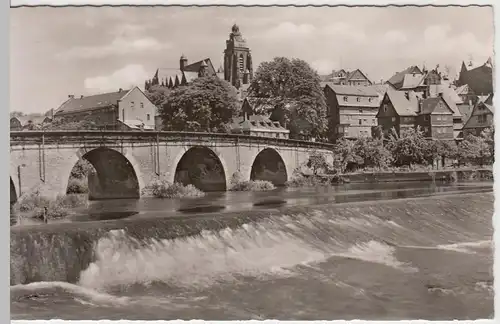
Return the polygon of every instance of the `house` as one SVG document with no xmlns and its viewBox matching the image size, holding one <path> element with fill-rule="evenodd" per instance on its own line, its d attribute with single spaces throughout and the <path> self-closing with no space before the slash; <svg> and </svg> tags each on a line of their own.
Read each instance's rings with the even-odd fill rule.
<svg viewBox="0 0 500 324">
<path fill-rule="evenodd" d="M 229 124 L 231 133 L 248 135 L 255 136 L 268 137 L 288 139 L 290 131 L 280 125 L 279 121 L 271 121 L 268 116 L 258 115 L 250 115 L 244 114 L 243 116 L 235 117 L 230 125 Z"/>
<path fill-rule="evenodd" d="M 54 120 L 58 120 L 63 119 L 68 122 L 77 122 L 85 119 L 94 122 L 98 127 L 106 129 L 145 130 L 153 130 L 158 127 L 159 119 L 155 118 L 157 115 L 157 108 L 138 87 L 134 87 L 128 91 L 120 89 L 115 92 L 106 93 L 76 98 L 71 94 L 68 100 L 61 105 L 54 113 Z"/>
<path fill-rule="evenodd" d="M 359 69 L 352 71 L 347 71 L 342 69 L 337 71 L 333 70 L 331 74 L 323 78 L 325 82 L 329 82 L 336 85 L 342 85 L 363 86 L 372 85 L 372 83 L 364 73 Z"/>
<path fill-rule="evenodd" d="M 145 82 L 145 90 L 148 91 L 150 87 L 156 85 L 171 88 L 188 84 L 199 77 L 206 76 L 211 76 L 220 78 L 225 80 L 238 89 L 244 85 L 250 84 L 253 77 L 253 67 L 251 51 L 240 31 L 238 26 L 234 24 L 231 29 L 229 37 L 226 41 L 226 47 L 224 51 L 224 67 L 215 70 L 211 60 L 208 58 L 189 64 L 187 58 L 184 54 L 180 57 L 179 64 L 179 68 L 158 68 L 155 73 L 152 79 Z"/>
<path fill-rule="evenodd" d="M 430 94 L 425 92 L 429 89 L 428 85 L 436 85 L 441 83 L 441 77 L 436 69 L 429 71 L 422 69 L 422 70 L 416 66 L 410 66 L 410 67 L 400 72 L 395 73 L 386 83 L 394 90 L 407 91 L 420 92 L 426 96 L 430 96 Z"/>
<path fill-rule="evenodd" d="M 33 130 L 40 129 L 43 125 L 51 122 L 52 118 L 50 116 L 29 115 L 25 116 L 14 116 L 10 118 L 10 131 Z"/>
<path fill-rule="evenodd" d="M 322 84 L 327 104 L 327 117 L 329 120 L 329 128 L 333 131 L 330 135 L 331 139 L 335 140 L 341 137 L 352 139 L 363 137 L 370 137 L 372 128 L 377 125 L 376 115 L 380 104 L 380 90 L 373 86 L 361 86 L 337 85 L 328 82 Z"/>
<path fill-rule="evenodd" d="M 453 102 L 442 94 L 435 97 L 425 98 L 419 93 L 411 91 L 397 91 L 393 89 L 389 89 L 386 93 L 380 105 L 377 115 L 378 122 L 386 136 L 393 128 L 399 135 L 404 128 L 413 128 L 420 126 L 426 137 L 435 139 L 454 140 L 454 116 L 459 113 L 458 109 L 449 106 Z"/>
<path fill-rule="evenodd" d="M 471 69 L 469 71 L 467 67 L 464 62 L 462 62 L 461 71 L 460 71 L 458 80 L 456 81 L 456 85 L 459 86 L 468 85 L 476 95 L 488 95 L 493 93 L 493 84 L 492 69 L 493 67 L 492 62 L 490 57 L 485 64 L 473 68 L 472 64 L 468 64 Z"/>
<path fill-rule="evenodd" d="M 472 134 L 477 136 L 481 134 L 484 129 L 494 126 L 494 114 L 493 97 L 493 93 L 484 100 L 480 100 L 474 107 L 472 111 L 463 128 L 464 135 L 468 134 Z"/>
</svg>

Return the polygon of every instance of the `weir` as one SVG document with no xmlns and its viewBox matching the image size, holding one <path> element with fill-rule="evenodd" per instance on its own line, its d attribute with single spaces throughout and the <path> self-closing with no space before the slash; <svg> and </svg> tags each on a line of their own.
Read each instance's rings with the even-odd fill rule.
<svg viewBox="0 0 500 324">
<path fill-rule="evenodd" d="M 82 274 L 86 275 L 84 284 L 90 284 L 102 276 L 115 277 L 126 276 L 125 282 L 145 275 L 146 280 L 164 280 L 156 277 L 160 273 L 168 278 L 171 267 L 179 276 L 183 269 L 204 268 L 203 262 L 222 262 L 221 267 L 227 266 L 228 257 L 250 258 L 237 267 L 252 267 L 252 262 L 256 262 L 270 253 L 300 253 L 302 259 L 310 254 L 319 260 L 324 256 L 344 252 L 355 246 L 377 242 L 387 247 L 399 245 L 422 245 L 429 246 L 466 241 L 484 240 L 484 229 L 492 229 L 493 197 L 491 193 L 461 194 L 436 198 L 418 198 L 348 204 L 307 206 L 258 211 L 164 218 L 137 219 L 76 223 L 64 223 L 42 226 L 25 226 L 11 228 L 11 285 L 40 281 L 62 281 L 76 283 L 82 281 Z M 128 270 L 137 272 L 125 275 Z"/>
</svg>

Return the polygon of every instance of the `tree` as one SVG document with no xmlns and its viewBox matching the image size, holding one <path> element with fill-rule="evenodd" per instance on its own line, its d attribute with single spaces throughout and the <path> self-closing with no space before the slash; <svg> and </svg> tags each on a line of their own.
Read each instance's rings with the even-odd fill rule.
<svg viewBox="0 0 500 324">
<path fill-rule="evenodd" d="M 171 89 L 165 87 L 157 86 L 159 85 L 155 85 L 150 87 L 146 93 L 145 93 L 147 97 L 156 107 L 160 107 L 165 101 L 168 95 L 171 91 Z"/>
<path fill-rule="evenodd" d="M 20 111 L 12 111 L 14 112 L 10 112 L 10 118 L 17 117 L 21 117 L 26 116 L 26 114 Z"/>
<path fill-rule="evenodd" d="M 235 89 L 227 82 L 216 77 L 203 77 L 195 80 L 187 85 L 176 88 L 167 94 L 163 103 L 158 107 L 160 115 L 163 120 L 164 129 L 174 131 L 225 131 L 225 125 L 230 122 L 238 114 L 237 98 Z"/>
<path fill-rule="evenodd" d="M 481 133 L 481 137 L 483 138 L 485 142 L 488 147 L 489 155 L 490 155 L 490 159 L 489 163 L 493 163 L 494 162 L 495 152 L 495 148 L 494 137 L 495 131 L 494 126 L 490 126 L 492 127 L 487 128 Z"/>
<path fill-rule="evenodd" d="M 327 131 L 326 102 L 320 83 L 320 79 L 316 71 L 311 68 L 307 62 L 299 59 L 290 59 L 282 57 L 276 57 L 273 61 L 261 63 L 256 72 L 249 89 L 249 96 L 268 102 L 272 101 L 271 119 L 280 122 L 281 125 L 289 129 L 291 138 L 308 137 L 324 137 Z"/>
<path fill-rule="evenodd" d="M 390 151 L 394 161 L 393 163 L 397 166 L 410 166 L 413 164 L 424 164 L 426 161 L 426 149 L 428 142 L 424 137 L 422 131 L 419 129 L 410 128 L 401 130 L 401 135 L 398 135 L 394 128 L 391 131 L 387 145 L 387 149 Z"/>
<path fill-rule="evenodd" d="M 486 141 L 483 137 L 479 136 L 475 136 L 469 133 L 460 143 L 458 149 L 458 155 L 459 163 L 462 164 L 467 162 L 482 166 L 488 162 L 492 156 L 491 155 L 490 150 Z"/>
<path fill-rule="evenodd" d="M 392 162 L 392 158 L 390 152 L 384 147 L 382 139 L 368 138 L 358 138 L 354 143 L 353 149 L 356 156 L 358 156 L 361 163 L 358 167 L 367 168 L 365 167 L 377 168 L 381 169 L 385 168 Z"/>
<path fill-rule="evenodd" d="M 354 169 L 358 167 L 363 161 L 361 157 L 356 154 L 355 146 L 355 142 L 343 138 L 338 140 L 334 147 L 333 152 L 333 168 L 336 172 L 341 174 Z"/>
<path fill-rule="evenodd" d="M 50 130 L 95 130 L 99 129 L 95 122 L 89 119 L 85 118 L 81 120 L 77 121 L 68 121 L 63 118 L 58 118 L 54 120 L 49 124 L 43 125 L 43 129 Z"/>
<path fill-rule="evenodd" d="M 424 146 L 424 157 L 425 161 L 429 164 L 433 164 L 434 161 L 438 159 L 445 160 L 443 159 L 455 159 L 457 155 L 457 146 L 454 141 L 438 140 L 428 140 L 427 143 L 428 145 Z M 443 164 L 444 166 L 444 160 Z"/>
<path fill-rule="evenodd" d="M 308 162 L 307 161 L 306 165 L 308 168 L 312 169 L 314 176 L 318 175 L 319 171 L 327 172 L 330 168 L 330 166 L 326 159 L 325 155 L 317 152 L 315 152 L 310 155 Z"/>
</svg>

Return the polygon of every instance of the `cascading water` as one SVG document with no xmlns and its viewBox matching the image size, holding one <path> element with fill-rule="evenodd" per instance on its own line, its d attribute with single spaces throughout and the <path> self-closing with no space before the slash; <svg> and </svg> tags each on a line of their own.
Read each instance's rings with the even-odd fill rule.
<svg viewBox="0 0 500 324">
<path fill-rule="evenodd" d="M 439 199 L 430 198 L 364 203 L 353 205 L 322 205 L 276 211 L 253 212 L 251 216 L 241 213 L 219 217 L 190 217 L 183 220 L 140 220 L 75 229 L 63 224 L 57 228 L 35 231 L 13 231 L 11 235 L 11 279 L 14 310 L 21 314 L 23 307 L 39 303 L 39 298 L 27 298 L 28 293 L 45 296 L 45 300 L 59 300 L 62 290 L 71 296 L 71 303 L 64 299 L 68 307 L 93 307 L 96 318 L 120 317 L 144 319 L 187 318 L 238 319 L 251 318 L 314 319 L 349 318 L 349 310 L 342 299 L 366 303 L 366 309 L 354 311 L 351 315 L 378 314 L 381 319 L 401 318 L 400 314 L 381 309 L 381 300 L 388 297 L 422 299 L 425 294 L 434 294 L 445 291 L 455 291 L 453 287 L 441 287 L 434 282 L 449 282 L 454 275 L 443 276 L 429 271 L 440 258 L 449 259 L 457 265 L 467 256 L 476 265 L 484 265 L 487 270 L 475 274 L 476 281 L 459 293 L 477 294 L 491 288 L 491 216 L 493 212 L 493 194 L 478 194 L 450 196 Z M 448 299 L 444 305 L 438 303 L 420 306 L 427 309 L 452 305 Z M 413 309 L 405 314 L 411 318 L 419 313 Z M 303 304 L 307 298 L 317 298 L 312 304 Z M 285 298 L 286 293 L 296 297 L 293 301 Z M 318 299 L 317 291 L 324 291 L 324 296 Z M 464 271 L 478 271 L 469 265 Z M 406 291 L 405 282 L 414 292 Z M 290 304 L 282 304 L 284 297 Z M 446 298 L 457 298 L 455 293 Z M 70 309 L 66 318 L 72 318 Z M 396 286 L 402 291 L 394 292 Z"/>
</svg>

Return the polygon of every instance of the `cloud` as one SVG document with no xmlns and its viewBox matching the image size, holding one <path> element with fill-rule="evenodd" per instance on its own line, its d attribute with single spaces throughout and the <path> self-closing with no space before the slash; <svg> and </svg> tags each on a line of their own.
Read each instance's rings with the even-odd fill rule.
<svg viewBox="0 0 500 324">
<path fill-rule="evenodd" d="M 367 37 L 363 30 L 359 29 L 357 26 L 348 24 L 344 22 L 338 22 L 333 24 L 326 26 L 322 28 L 322 32 L 328 37 L 340 38 L 345 39 L 357 41 L 362 41 Z"/>
<path fill-rule="evenodd" d="M 273 38 L 286 39 L 300 37 L 308 36 L 314 32 L 316 28 L 311 24 L 296 24 L 289 22 L 283 22 L 268 31 L 264 36 L 268 38 Z"/>
<path fill-rule="evenodd" d="M 384 34 L 384 38 L 387 42 L 392 43 L 406 43 L 408 40 L 406 36 L 402 31 L 396 30 L 390 30 Z"/>
<path fill-rule="evenodd" d="M 438 44 L 443 41 L 447 40 L 447 36 L 451 28 L 449 25 L 434 25 L 426 28 L 424 32 L 424 41 L 430 45 L 433 44 Z"/>
<path fill-rule="evenodd" d="M 109 44 L 98 46 L 88 46 L 74 47 L 66 51 L 59 54 L 60 58 L 68 59 L 75 58 L 96 59 L 119 55 L 125 55 L 149 51 L 158 51 L 163 49 L 167 49 L 173 46 L 169 43 L 160 43 L 157 39 L 152 37 L 136 38 L 129 38 L 118 36 Z"/>
<path fill-rule="evenodd" d="M 150 77 L 150 76 L 142 65 L 138 64 L 131 64 L 115 71 L 109 75 L 98 76 L 86 78 L 84 81 L 84 87 L 91 92 L 95 93 L 118 90 L 120 87 L 126 89 L 136 85 L 142 88 L 144 81 Z"/>
<path fill-rule="evenodd" d="M 311 65 L 320 75 L 328 74 L 332 72 L 332 70 L 338 68 L 338 62 L 327 59 L 320 59 L 312 62 Z"/>
</svg>

